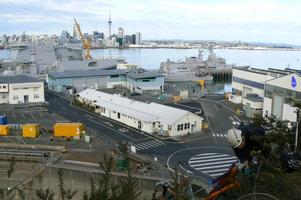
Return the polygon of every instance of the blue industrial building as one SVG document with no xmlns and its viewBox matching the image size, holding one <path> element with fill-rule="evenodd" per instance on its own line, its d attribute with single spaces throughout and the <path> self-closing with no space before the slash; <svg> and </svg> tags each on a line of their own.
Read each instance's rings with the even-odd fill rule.
<svg viewBox="0 0 301 200">
<path fill-rule="evenodd" d="M 67 89 L 74 89 L 79 92 L 87 88 L 99 89 L 119 87 L 127 88 L 131 93 L 152 94 L 158 94 L 163 93 L 164 83 L 164 76 L 158 73 L 146 71 L 141 71 L 137 70 L 133 71 L 129 70 L 79 70 L 75 71 L 55 72 L 49 73 L 47 79 L 48 85 L 48 89 L 53 90 L 57 92 L 61 92 Z"/>
</svg>

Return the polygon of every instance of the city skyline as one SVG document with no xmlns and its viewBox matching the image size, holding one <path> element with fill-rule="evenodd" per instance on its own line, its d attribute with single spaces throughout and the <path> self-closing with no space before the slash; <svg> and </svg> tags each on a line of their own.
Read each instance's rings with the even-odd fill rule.
<svg viewBox="0 0 301 200">
<path fill-rule="evenodd" d="M 112 26 L 112 34 L 117 33 L 118 27 L 123 27 L 126 34 L 138 32 L 142 32 L 145 39 L 173 39 L 196 40 L 224 40 L 229 41 L 238 40 L 250 42 L 267 42 L 280 43 L 301 44 L 301 40 L 298 36 L 301 31 L 301 13 L 299 13 L 301 5 L 298 1 L 293 1 L 269 0 L 265 1 L 253 0 L 242 1 L 234 0 L 227 1 L 221 0 L 210 1 L 204 0 L 200 1 L 192 0 L 185 1 L 177 0 L 167 0 L 163 1 L 155 0 L 146 3 L 138 1 L 130 0 L 125 1 L 115 0 L 108 2 L 101 0 L 94 0 L 87 2 L 81 0 L 61 2 L 57 0 L 40 1 L 36 0 L 22 0 L 18 1 L 6 0 L 0 0 L 0 27 L 1 25 L 0 34 L 19 34 L 23 32 L 38 34 L 60 34 L 63 29 L 72 32 L 73 24 L 73 17 L 77 18 L 81 25 L 83 32 L 101 31 L 108 35 L 109 30 L 108 26 L 109 12 L 111 12 Z"/>
</svg>

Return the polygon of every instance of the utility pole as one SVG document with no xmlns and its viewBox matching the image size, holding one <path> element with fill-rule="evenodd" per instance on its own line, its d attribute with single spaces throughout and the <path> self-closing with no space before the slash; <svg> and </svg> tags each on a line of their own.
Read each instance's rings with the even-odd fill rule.
<svg viewBox="0 0 301 200">
<path fill-rule="evenodd" d="M 297 113 L 296 124 L 296 128 L 295 139 L 295 143 L 294 152 L 297 152 L 298 138 L 298 131 L 299 133 L 298 129 L 299 119 L 300 108 L 297 108 L 297 112 L 296 115 Z"/>
</svg>

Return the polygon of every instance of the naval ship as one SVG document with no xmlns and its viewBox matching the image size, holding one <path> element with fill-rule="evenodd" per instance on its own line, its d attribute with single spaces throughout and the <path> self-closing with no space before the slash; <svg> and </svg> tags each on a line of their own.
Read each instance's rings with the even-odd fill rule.
<svg viewBox="0 0 301 200">
<path fill-rule="evenodd" d="M 219 72 L 231 72 L 232 68 L 235 65 L 230 65 L 226 64 L 226 60 L 223 58 L 218 56 L 214 53 L 212 48 L 208 48 L 209 53 L 206 60 L 203 59 L 203 50 L 199 49 L 198 52 L 199 52 L 197 57 L 188 57 L 183 61 L 179 61 L 177 62 L 167 59 L 167 61 L 161 63 L 159 71 L 165 76 L 165 82 L 192 81 L 197 81 L 201 79 L 212 79 L 212 74 Z"/>
<path fill-rule="evenodd" d="M 0 74 L 6 75 L 21 74 L 27 74 L 32 76 L 45 77 L 47 73 L 52 72 L 61 72 L 75 70 L 80 70 L 105 69 L 116 69 L 118 62 L 124 62 L 124 59 L 116 58 L 100 58 L 96 59 L 92 58 L 88 60 L 84 59 L 83 50 L 81 47 L 74 45 L 67 44 L 63 45 L 35 44 L 21 44 L 19 45 L 14 45 L 9 47 L 10 51 L 10 60 L 6 60 L 2 61 L 0 70 Z"/>
</svg>

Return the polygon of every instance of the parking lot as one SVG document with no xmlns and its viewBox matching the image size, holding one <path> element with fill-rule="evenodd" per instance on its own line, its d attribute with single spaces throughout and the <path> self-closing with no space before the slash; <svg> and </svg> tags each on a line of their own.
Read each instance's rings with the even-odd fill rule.
<svg viewBox="0 0 301 200">
<path fill-rule="evenodd" d="M 98 137 L 95 137 L 94 133 L 89 132 L 89 128 L 87 131 L 91 138 L 91 143 L 86 143 L 82 140 L 67 140 L 64 138 L 55 138 L 51 140 L 53 136 L 52 130 L 55 123 L 60 122 L 68 122 L 70 121 L 57 114 L 49 112 L 46 107 L 42 106 L 32 107 L 15 107 L 11 105 L 7 106 L 1 105 L 0 108 L 0 115 L 6 115 L 8 119 L 8 123 L 10 126 L 10 131 L 8 136 L 0 136 L 0 142 L 8 143 L 25 144 L 35 144 L 56 145 L 60 145 L 68 147 L 70 151 L 85 152 L 89 152 L 96 151 L 97 147 L 103 147 L 104 141 Z M 22 125 L 27 123 L 35 123 L 39 124 L 40 128 L 40 136 L 37 138 L 23 138 L 22 133 Z"/>
</svg>

